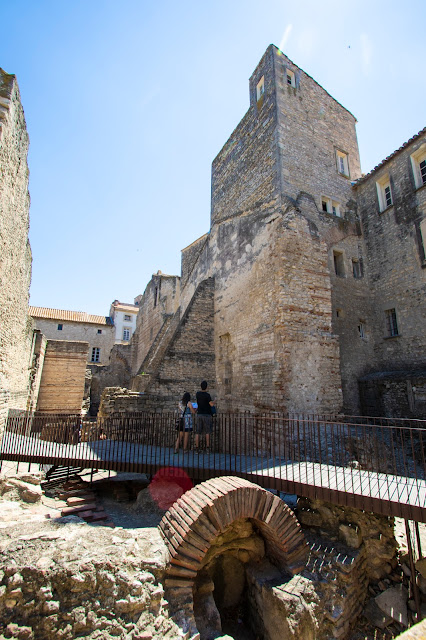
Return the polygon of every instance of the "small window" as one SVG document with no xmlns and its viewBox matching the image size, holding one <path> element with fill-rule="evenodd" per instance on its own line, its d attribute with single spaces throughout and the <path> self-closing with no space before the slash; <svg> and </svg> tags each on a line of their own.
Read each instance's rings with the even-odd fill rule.
<svg viewBox="0 0 426 640">
<path fill-rule="evenodd" d="M 390 182 L 389 176 L 386 175 L 376 183 L 377 192 L 378 194 L 379 206 L 380 212 L 382 212 L 393 204 L 391 187 Z"/>
<path fill-rule="evenodd" d="M 341 217 L 341 212 L 340 203 L 326 196 L 322 196 L 321 201 L 321 207 L 322 211 L 333 215 L 337 217 Z"/>
<path fill-rule="evenodd" d="M 91 358 L 91 362 L 99 362 L 100 360 L 100 348 L 96 347 L 93 347 L 92 350 Z"/>
<path fill-rule="evenodd" d="M 352 264 L 353 276 L 356 280 L 362 278 L 362 267 L 361 262 L 357 259 L 352 259 Z"/>
<path fill-rule="evenodd" d="M 415 153 L 411 155 L 411 159 L 412 167 L 414 178 L 416 188 L 419 188 L 426 184 L 426 143 L 421 145 L 421 146 Z"/>
<path fill-rule="evenodd" d="M 386 325 L 386 329 L 387 337 L 394 337 L 399 335 L 398 327 L 397 322 L 396 312 L 395 308 L 385 310 Z"/>
<path fill-rule="evenodd" d="M 131 321 L 131 316 L 129 315 L 124 315 L 124 321 Z"/>
<path fill-rule="evenodd" d="M 366 338 L 366 329 L 365 324 L 363 321 L 359 321 L 358 325 L 358 329 L 359 337 L 362 338 Z"/>
<path fill-rule="evenodd" d="M 123 331 L 123 341 L 129 341 L 130 339 L 130 329 L 128 328 L 124 328 Z"/>
<path fill-rule="evenodd" d="M 345 273 L 344 268 L 344 260 L 343 253 L 341 252 L 334 251 L 333 254 L 334 264 L 335 274 L 339 277 L 344 277 Z"/>
<path fill-rule="evenodd" d="M 337 308 L 336 311 L 336 317 L 338 318 L 342 318 L 344 317 L 344 313 L 342 309 L 341 308 Z"/>
<path fill-rule="evenodd" d="M 286 69 L 285 73 L 285 77 L 287 85 L 291 86 L 295 88 L 296 86 L 295 80 L 295 76 L 294 72 L 288 69 Z"/>
<path fill-rule="evenodd" d="M 62 331 L 63 327 L 63 324 L 58 324 L 57 326 L 57 330 Z"/>
<path fill-rule="evenodd" d="M 98 329 L 97 332 L 98 334 L 102 334 L 102 329 Z"/>
<path fill-rule="evenodd" d="M 262 76 L 256 87 L 256 98 L 258 103 L 263 103 L 263 99 L 265 90 L 264 85 L 264 76 Z"/>
<path fill-rule="evenodd" d="M 336 150 L 337 169 L 339 173 L 347 177 L 349 177 L 349 173 L 348 154 L 345 153 L 338 150 Z"/>
</svg>

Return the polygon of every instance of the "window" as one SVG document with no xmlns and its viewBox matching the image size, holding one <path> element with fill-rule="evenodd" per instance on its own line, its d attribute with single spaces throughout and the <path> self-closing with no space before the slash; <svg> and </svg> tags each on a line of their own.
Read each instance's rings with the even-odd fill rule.
<svg viewBox="0 0 426 640">
<path fill-rule="evenodd" d="M 334 251 L 333 254 L 334 264 L 335 274 L 339 277 L 344 277 L 345 273 L 344 268 L 344 260 L 343 253 L 341 252 Z"/>
<path fill-rule="evenodd" d="M 359 337 L 362 338 L 366 338 L 366 329 L 365 324 L 363 321 L 359 321 L 358 325 L 358 329 Z"/>
<path fill-rule="evenodd" d="M 256 98 L 258 103 L 263 103 L 264 91 L 265 93 L 264 84 L 264 77 L 262 76 L 256 87 Z"/>
<path fill-rule="evenodd" d="M 376 184 L 377 192 L 378 193 L 379 207 L 380 212 L 382 212 L 393 204 L 391 188 L 389 176 L 385 175 L 384 177 L 379 180 Z"/>
<path fill-rule="evenodd" d="M 323 212 L 326 212 L 338 217 L 341 217 L 340 203 L 326 196 L 322 196 L 321 201 L 321 207 Z"/>
<path fill-rule="evenodd" d="M 344 317 L 344 313 L 342 309 L 340 308 L 336 308 L 336 317 L 338 318 L 342 318 Z"/>
<path fill-rule="evenodd" d="M 362 278 L 362 266 L 361 262 L 357 259 L 352 259 L 352 263 L 353 277 L 356 279 Z"/>
<path fill-rule="evenodd" d="M 61 331 L 63 328 L 63 324 L 58 324 L 57 329 L 57 330 Z"/>
<path fill-rule="evenodd" d="M 400 335 L 398 330 L 396 312 L 395 308 L 385 310 L 386 325 L 386 329 L 387 337 L 394 337 Z"/>
<path fill-rule="evenodd" d="M 348 154 L 345 153 L 338 150 L 336 150 L 337 169 L 339 173 L 347 177 L 349 177 L 349 173 Z"/>
<path fill-rule="evenodd" d="M 128 328 L 124 328 L 123 331 L 123 341 L 129 341 L 130 339 L 130 329 Z"/>
<path fill-rule="evenodd" d="M 131 321 L 131 316 L 129 315 L 124 315 L 124 321 Z"/>
<path fill-rule="evenodd" d="M 294 72 L 288 69 L 286 69 L 285 72 L 285 78 L 287 85 L 291 86 L 295 88 L 296 86 L 295 80 L 295 76 Z"/>
<path fill-rule="evenodd" d="M 102 334 L 102 329 L 98 329 L 97 332 L 98 334 Z"/>
<path fill-rule="evenodd" d="M 421 145 L 421 146 L 416 152 L 411 155 L 411 159 L 412 167 L 414 178 L 416 188 L 419 188 L 426 184 L 426 143 Z"/>
<path fill-rule="evenodd" d="M 100 348 L 96 347 L 93 347 L 92 350 L 91 358 L 91 362 L 99 362 L 100 360 Z"/>
</svg>

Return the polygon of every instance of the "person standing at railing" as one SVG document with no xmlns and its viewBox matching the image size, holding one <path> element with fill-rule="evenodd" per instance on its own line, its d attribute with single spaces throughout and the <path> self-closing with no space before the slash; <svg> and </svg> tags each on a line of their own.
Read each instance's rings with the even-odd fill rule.
<svg viewBox="0 0 426 640">
<path fill-rule="evenodd" d="M 195 453 L 199 453 L 199 438 L 200 434 L 205 433 L 206 441 L 206 453 L 210 453 L 210 436 L 212 432 L 214 403 L 210 395 L 207 391 L 207 383 L 205 380 L 201 382 L 201 391 L 196 392 L 197 408 L 196 433 L 195 438 Z"/>
<path fill-rule="evenodd" d="M 193 429 L 193 419 L 192 415 L 196 413 L 196 411 L 191 402 L 191 397 L 189 393 L 185 392 L 179 404 L 179 410 L 181 414 L 179 418 L 178 429 L 178 434 L 175 445 L 174 453 L 177 454 L 179 450 L 180 445 L 183 439 L 183 450 L 185 454 L 188 450 L 189 436 Z"/>
</svg>

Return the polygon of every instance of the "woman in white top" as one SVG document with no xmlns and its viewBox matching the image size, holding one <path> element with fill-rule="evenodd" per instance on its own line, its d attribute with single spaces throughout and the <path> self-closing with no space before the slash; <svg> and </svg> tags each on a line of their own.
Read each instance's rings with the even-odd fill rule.
<svg viewBox="0 0 426 640">
<path fill-rule="evenodd" d="M 183 438 L 183 449 L 184 453 L 188 451 L 189 436 L 193 428 L 193 419 L 192 415 L 196 413 L 196 411 L 191 402 L 191 397 L 189 393 L 185 392 L 179 404 L 179 410 L 182 412 L 178 435 L 176 440 L 174 453 L 177 454 Z"/>
</svg>

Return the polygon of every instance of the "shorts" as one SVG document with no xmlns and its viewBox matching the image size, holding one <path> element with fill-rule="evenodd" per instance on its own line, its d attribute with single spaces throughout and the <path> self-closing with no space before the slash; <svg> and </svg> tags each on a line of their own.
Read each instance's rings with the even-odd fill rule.
<svg viewBox="0 0 426 640">
<path fill-rule="evenodd" d="M 212 416 L 205 414 L 198 414 L 197 416 L 196 429 L 196 433 L 199 434 L 203 433 L 210 434 L 212 433 Z"/>
</svg>

